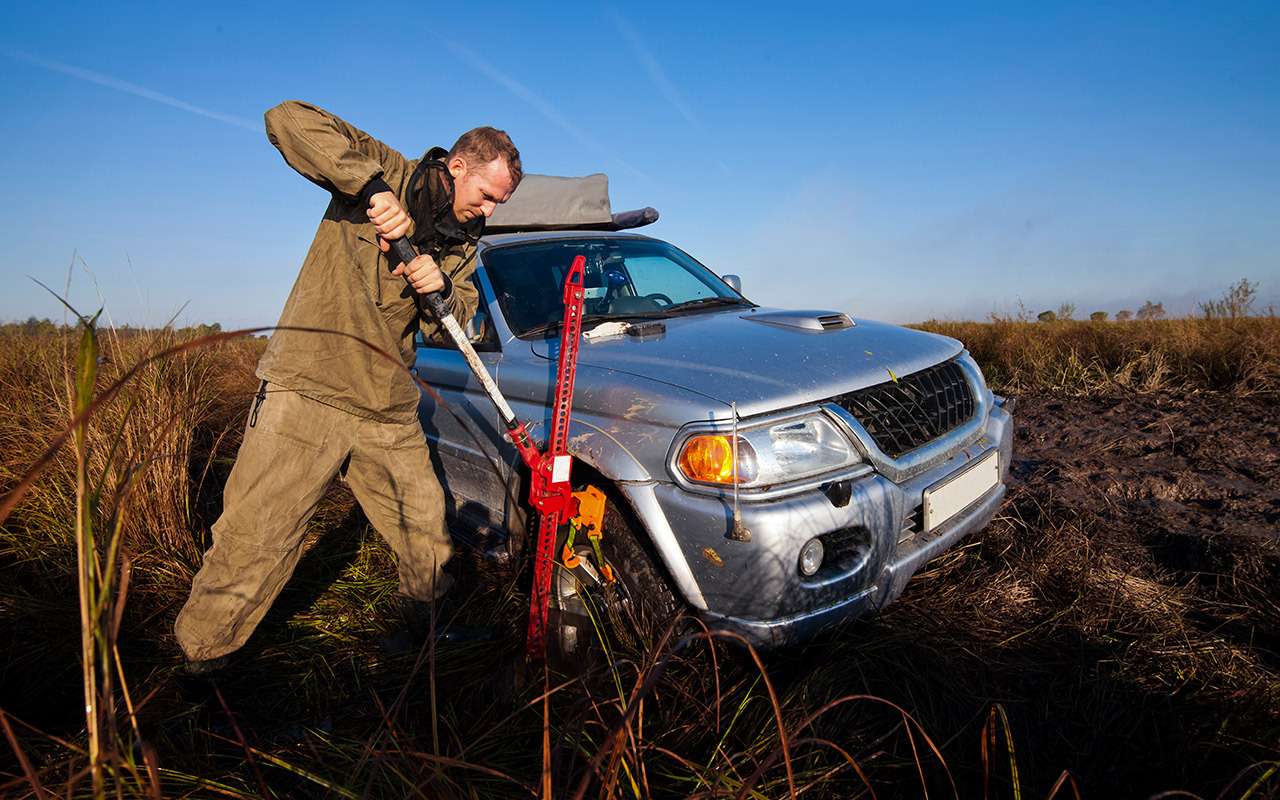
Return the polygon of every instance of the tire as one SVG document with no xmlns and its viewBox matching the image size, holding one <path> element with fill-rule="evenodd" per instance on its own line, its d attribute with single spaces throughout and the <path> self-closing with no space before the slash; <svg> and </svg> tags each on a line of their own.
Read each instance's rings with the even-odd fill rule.
<svg viewBox="0 0 1280 800">
<path fill-rule="evenodd" d="M 617 578 L 611 585 L 600 577 L 591 541 L 581 532 L 575 538 L 574 550 L 582 564 L 574 570 L 565 566 L 562 557 L 568 530 L 559 535 L 552 576 L 547 633 L 548 657 L 564 672 L 577 673 L 615 661 L 619 656 L 644 653 L 655 646 L 669 623 L 682 608 L 630 512 L 613 493 L 606 493 L 601 552 Z"/>
</svg>

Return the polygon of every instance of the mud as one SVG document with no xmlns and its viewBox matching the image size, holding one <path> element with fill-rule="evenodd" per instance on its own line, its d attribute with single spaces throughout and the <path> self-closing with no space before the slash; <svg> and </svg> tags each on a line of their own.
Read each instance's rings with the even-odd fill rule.
<svg viewBox="0 0 1280 800">
<path fill-rule="evenodd" d="M 997 702 L 1011 719 L 1025 789 L 1044 794 L 1065 769 L 1087 797 L 1147 797 L 1166 789 L 1189 789 L 1204 797 L 1241 795 L 1233 779 L 1280 756 L 1280 404 L 1271 399 L 1203 393 L 1084 397 L 1025 395 L 1018 398 L 1012 478 L 1006 503 L 991 526 L 923 571 L 882 618 L 863 621 L 826 659 L 864 660 L 864 682 L 831 686 L 828 694 L 860 690 L 909 705 L 931 731 L 952 743 L 945 751 L 962 782 L 976 792 L 986 779 L 974 767 L 975 723 Z"/>
<path fill-rule="evenodd" d="M 1202 636 L 1238 647 L 1266 672 L 1274 701 L 1280 664 L 1280 405 L 1275 398 L 1244 398 L 1212 392 L 1188 395 L 1135 395 L 1100 398 L 1026 397 L 1019 398 L 1011 504 L 1025 515 L 1033 504 L 1049 518 L 1070 520 L 1086 537 L 1092 563 L 1105 562 L 1123 576 L 1125 598 L 1140 603 L 1141 596 L 1180 597 L 1189 636 Z M 1280 720 L 1280 707 L 1268 712 Z M 1139 582 L 1145 591 L 1132 591 Z"/>
<path fill-rule="evenodd" d="M 1273 543 L 1280 537 L 1280 403 L 1273 398 L 1244 398 L 1208 393 L 1188 396 L 1140 395 L 1094 399 L 1033 396 L 1019 398 L 1016 414 L 1018 429 L 1013 470 L 1024 491 L 1048 503 L 1069 508 L 1093 528 L 1095 540 L 1122 549 L 1155 544 L 1154 557 L 1172 570 L 1228 572 L 1235 547 Z"/>
</svg>

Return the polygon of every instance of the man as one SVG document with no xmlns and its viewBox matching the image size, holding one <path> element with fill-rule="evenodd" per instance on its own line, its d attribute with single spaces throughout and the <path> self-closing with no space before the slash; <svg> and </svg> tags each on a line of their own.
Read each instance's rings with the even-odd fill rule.
<svg viewBox="0 0 1280 800">
<path fill-rule="evenodd" d="M 471 282 L 477 241 L 493 208 L 509 198 L 523 175 L 518 151 L 504 132 L 488 127 L 468 131 L 448 152 L 436 147 L 414 162 L 319 107 L 290 100 L 265 113 L 267 136 L 292 168 L 333 195 L 257 372 L 261 384 L 250 410 L 243 441 L 224 493 L 224 511 L 213 528 L 213 541 L 174 628 L 191 673 L 209 672 L 244 644 L 294 570 L 301 554 L 305 526 L 335 475 L 344 467 L 347 482 L 370 521 L 397 554 L 401 594 L 416 601 L 434 601 L 450 583 L 442 568 L 453 552 L 443 521 L 443 497 L 416 414 L 419 393 L 407 370 L 414 362 L 413 332 L 436 338 L 443 334 L 418 311 L 414 293 L 440 292 L 456 318 L 464 325 L 476 309 L 477 295 Z M 389 242 L 406 235 L 422 255 L 406 265 L 391 255 Z M 383 354 L 399 354 L 402 365 Z"/>
</svg>

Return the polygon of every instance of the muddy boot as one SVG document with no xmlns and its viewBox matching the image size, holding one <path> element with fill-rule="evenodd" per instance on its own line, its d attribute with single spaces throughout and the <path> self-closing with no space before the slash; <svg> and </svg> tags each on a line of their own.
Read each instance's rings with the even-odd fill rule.
<svg viewBox="0 0 1280 800">
<path fill-rule="evenodd" d="M 378 638 L 378 648 L 388 655 L 396 656 L 403 655 L 416 651 L 427 639 L 431 629 L 432 603 L 398 595 L 393 606 L 387 613 L 387 617 L 391 622 L 390 629 Z"/>
<path fill-rule="evenodd" d="M 229 655 L 206 660 L 188 661 L 175 668 L 171 674 L 179 696 L 184 701 L 196 706 L 218 706 L 215 687 L 229 677 L 231 657 Z"/>
<path fill-rule="evenodd" d="M 432 630 L 433 603 L 398 595 L 395 605 L 387 616 L 394 621 L 391 630 L 378 639 L 380 648 L 389 655 L 399 655 L 418 650 L 427 642 Z M 444 597 L 434 602 L 434 627 L 437 644 L 460 644 L 484 641 L 495 641 L 498 637 L 498 629 L 492 626 L 477 626 L 458 623 L 454 613 L 450 613 L 449 606 Z"/>
<path fill-rule="evenodd" d="M 179 670 L 184 677 L 206 680 L 224 675 L 230 661 L 230 655 L 204 660 L 185 662 Z"/>
</svg>

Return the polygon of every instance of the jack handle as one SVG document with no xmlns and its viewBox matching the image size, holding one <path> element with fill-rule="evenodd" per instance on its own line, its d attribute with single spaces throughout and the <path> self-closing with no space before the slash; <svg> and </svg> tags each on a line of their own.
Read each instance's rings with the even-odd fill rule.
<svg viewBox="0 0 1280 800">
<path fill-rule="evenodd" d="M 446 331 L 497 410 L 510 439 L 519 452 L 523 461 L 532 467 L 540 457 L 537 448 L 524 425 L 518 419 L 476 352 L 464 331 L 439 293 L 435 292 L 420 294 L 413 289 L 406 275 L 405 279 L 421 310 L 435 318 Z M 415 259 L 418 255 L 410 242 L 405 237 L 390 242 L 393 253 L 406 265 Z"/>
</svg>

